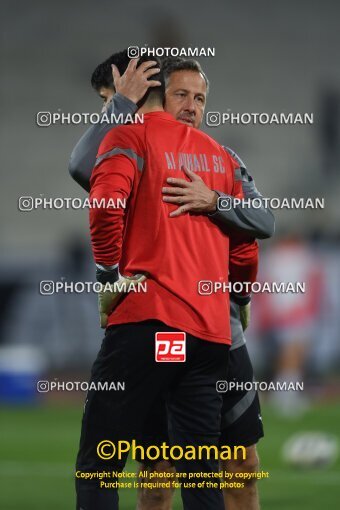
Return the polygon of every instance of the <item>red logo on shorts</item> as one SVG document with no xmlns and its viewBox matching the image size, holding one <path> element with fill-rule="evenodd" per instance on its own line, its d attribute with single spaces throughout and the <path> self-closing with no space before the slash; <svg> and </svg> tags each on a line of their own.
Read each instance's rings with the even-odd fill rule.
<svg viewBox="0 0 340 510">
<path fill-rule="evenodd" d="M 155 338 L 155 358 L 156 362 L 186 362 L 186 332 L 157 332 Z"/>
</svg>

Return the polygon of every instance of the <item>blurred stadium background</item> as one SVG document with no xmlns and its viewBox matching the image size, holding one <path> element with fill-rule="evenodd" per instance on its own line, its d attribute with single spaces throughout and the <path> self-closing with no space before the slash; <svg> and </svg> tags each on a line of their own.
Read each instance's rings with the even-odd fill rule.
<svg viewBox="0 0 340 510">
<path fill-rule="evenodd" d="M 232 147 L 246 163 L 264 197 L 325 197 L 325 210 L 276 210 L 277 231 L 274 240 L 261 242 L 261 279 L 306 281 L 307 291 L 305 296 L 253 296 L 252 324 L 246 337 L 259 380 L 304 380 L 304 394 L 262 395 L 266 436 L 259 446 L 262 469 L 270 472 L 270 479 L 259 483 L 263 510 L 318 510 L 322 505 L 331 509 L 339 498 L 339 461 L 327 468 L 297 470 L 285 464 L 281 452 L 285 440 L 298 431 L 319 431 L 335 435 L 340 441 L 340 290 L 340 219 L 339 198 L 340 129 L 339 4 L 333 0 L 274 3 L 268 0 L 238 2 L 220 0 L 202 4 L 192 1 L 161 4 L 155 0 L 129 1 L 115 5 L 107 0 L 100 2 L 13 2 L 2 1 L 2 120 L 1 125 L 3 194 L 0 206 L 3 245 L 0 269 L 0 373 L 1 473 L 0 509 L 8 510 L 73 509 L 73 466 L 78 443 L 84 394 L 63 392 L 40 394 L 28 387 L 29 379 L 87 380 L 102 334 L 98 326 L 95 295 L 88 294 L 39 295 L 40 280 L 93 281 L 94 275 L 85 210 L 72 210 L 19 212 L 19 196 L 82 197 L 86 195 L 69 177 L 67 167 L 71 150 L 87 126 L 53 126 L 40 129 L 34 121 L 37 111 L 98 112 L 101 106 L 90 87 L 90 76 L 96 65 L 112 53 L 130 45 L 216 47 L 216 57 L 199 59 L 212 84 L 206 111 L 259 112 L 314 112 L 314 125 L 300 126 L 226 125 L 205 130 L 222 143 Z M 134 494 L 121 493 L 122 509 L 134 509 Z M 181 507 L 177 496 L 176 509 Z"/>
</svg>

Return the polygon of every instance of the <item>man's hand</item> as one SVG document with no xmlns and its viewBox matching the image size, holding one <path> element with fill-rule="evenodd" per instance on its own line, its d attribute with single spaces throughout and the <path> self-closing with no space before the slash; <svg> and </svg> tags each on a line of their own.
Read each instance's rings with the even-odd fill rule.
<svg viewBox="0 0 340 510">
<path fill-rule="evenodd" d="M 137 274 L 131 277 L 121 275 L 118 281 L 111 283 L 102 284 L 102 289 L 98 293 L 98 305 L 100 317 L 100 328 L 106 328 L 109 316 L 124 294 L 130 291 L 140 283 L 146 280 L 147 276 L 143 274 Z"/>
<path fill-rule="evenodd" d="M 138 59 L 131 59 L 125 73 L 121 76 L 118 69 L 115 65 L 112 65 L 112 73 L 114 85 L 116 92 L 126 97 L 136 104 L 143 98 L 149 87 L 154 87 L 162 85 L 160 81 L 152 80 L 147 79 L 160 72 L 160 67 L 154 67 L 158 63 L 154 61 L 148 61 L 144 62 L 137 68 Z"/>
<path fill-rule="evenodd" d="M 243 330 L 244 331 L 246 330 L 250 323 L 251 313 L 251 305 L 250 301 L 247 305 L 241 306 L 239 307 L 240 311 L 240 318 Z"/>
<path fill-rule="evenodd" d="M 175 217 L 188 212 L 197 213 L 210 213 L 216 211 L 217 200 L 218 196 L 216 192 L 209 189 L 198 175 L 183 167 L 182 168 L 185 174 L 189 177 L 191 181 L 175 178 L 168 178 L 166 182 L 176 187 L 162 187 L 162 193 L 168 195 L 175 195 L 173 196 L 163 196 L 163 201 L 175 204 L 182 204 L 176 210 L 170 213 L 170 217 Z"/>
</svg>

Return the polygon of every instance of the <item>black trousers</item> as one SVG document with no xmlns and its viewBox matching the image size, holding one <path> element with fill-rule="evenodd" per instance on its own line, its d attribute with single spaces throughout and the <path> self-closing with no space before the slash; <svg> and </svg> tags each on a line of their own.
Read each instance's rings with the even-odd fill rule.
<svg viewBox="0 0 340 510">
<path fill-rule="evenodd" d="M 108 440 L 115 444 L 121 441 L 142 440 L 142 434 L 148 415 L 162 395 L 165 399 L 167 406 L 170 445 L 189 446 L 209 445 L 217 446 L 219 441 L 222 399 L 216 388 L 216 382 L 225 378 L 229 349 L 227 345 L 210 342 L 186 334 L 186 361 L 182 363 L 156 363 L 155 358 L 155 333 L 161 331 L 177 331 L 156 320 L 111 327 L 107 330 L 100 350 L 92 368 L 91 382 L 124 382 L 126 391 L 104 391 L 90 390 L 86 398 L 76 470 L 91 473 L 98 471 L 120 471 L 124 468 L 128 454 L 119 459 L 102 460 L 97 453 L 97 445 L 104 440 Z M 117 490 L 99 488 L 99 479 L 87 480 L 76 477 L 77 510 L 115 510 L 119 508 Z M 224 510 L 222 494 L 218 489 L 210 489 L 185 488 L 182 485 L 181 492 L 184 510 Z M 210 459 L 206 458 L 191 460 L 182 459 L 174 462 L 177 472 L 198 473 L 218 472 L 218 459 Z"/>
</svg>

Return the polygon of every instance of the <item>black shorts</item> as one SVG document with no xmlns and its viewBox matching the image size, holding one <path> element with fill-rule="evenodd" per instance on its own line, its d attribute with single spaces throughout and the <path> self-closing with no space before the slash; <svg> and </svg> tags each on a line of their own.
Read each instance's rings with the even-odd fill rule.
<svg viewBox="0 0 340 510">
<path fill-rule="evenodd" d="M 221 415 L 221 434 L 219 442 L 220 445 L 236 446 L 250 446 L 257 443 L 262 436 L 264 436 L 258 392 L 254 391 L 249 392 L 234 389 L 221 394 L 223 398 L 223 405 Z M 142 444 L 146 447 L 151 444 L 162 444 L 163 441 L 168 443 L 167 417 L 165 401 L 155 402 L 148 415 L 142 435 Z M 229 364 L 225 379 L 227 383 L 234 382 L 244 382 L 253 381 L 253 369 L 246 345 L 243 346 L 229 352 Z M 139 459 L 143 464 L 151 466 L 155 463 L 142 461 Z"/>
<path fill-rule="evenodd" d="M 220 423 L 220 415 L 223 399 L 216 389 L 216 382 L 223 378 L 228 362 L 229 346 L 200 339 L 186 334 L 186 361 L 182 363 L 157 363 L 155 359 L 155 336 L 157 332 L 178 331 L 158 321 L 146 321 L 140 323 L 119 325 L 107 329 L 101 348 L 92 367 L 91 382 L 124 382 L 124 391 L 96 390 L 91 388 L 87 395 L 82 423 L 81 439 L 77 460 L 77 470 L 87 473 L 101 471 L 115 472 L 123 469 L 127 459 L 127 448 L 120 456 L 116 446 L 110 458 L 106 460 L 99 456 L 97 449 L 100 443 L 119 445 L 120 441 L 135 442 L 141 446 L 141 431 L 145 430 L 145 422 L 157 403 L 166 401 L 169 435 L 168 446 L 177 446 L 183 449 L 190 445 L 196 448 L 203 445 L 218 447 Z M 101 489 L 97 479 L 76 478 L 77 509 L 98 510 L 109 508 L 113 510 L 118 509 L 118 496 L 116 488 Z M 183 508 L 190 510 L 215 510 L 224 508 L 222 492 L 214 487 L 203 490 L 181 486 Z M 174 462 L 177 472 L 192 472 L 205 474 L 218 472 L 218 459 L 203 455 L 199 458 L 178 457 Z M 111 483 L 118 479 L 116 475 L 112 475 Z M 138 454 L 143 450 L 138 448 Z"/>
<path fill-rule="evenodd" d="M 258 394 L 256 390 L 252 389 L 249 391 L 234 387 L 232 389 L 223 393 L 223 402 L 221 422 L 221 430 L 220 445 L 241 446 L 250 446 L 257 443 L 260 438 L 264 436 L 260 405 Z M 244 383 L 253 381 L 253 369 L 246 345 L 230 351 L 229 364 L 226 380 L 227 384 L 234 383 Z"/>
</svg>

